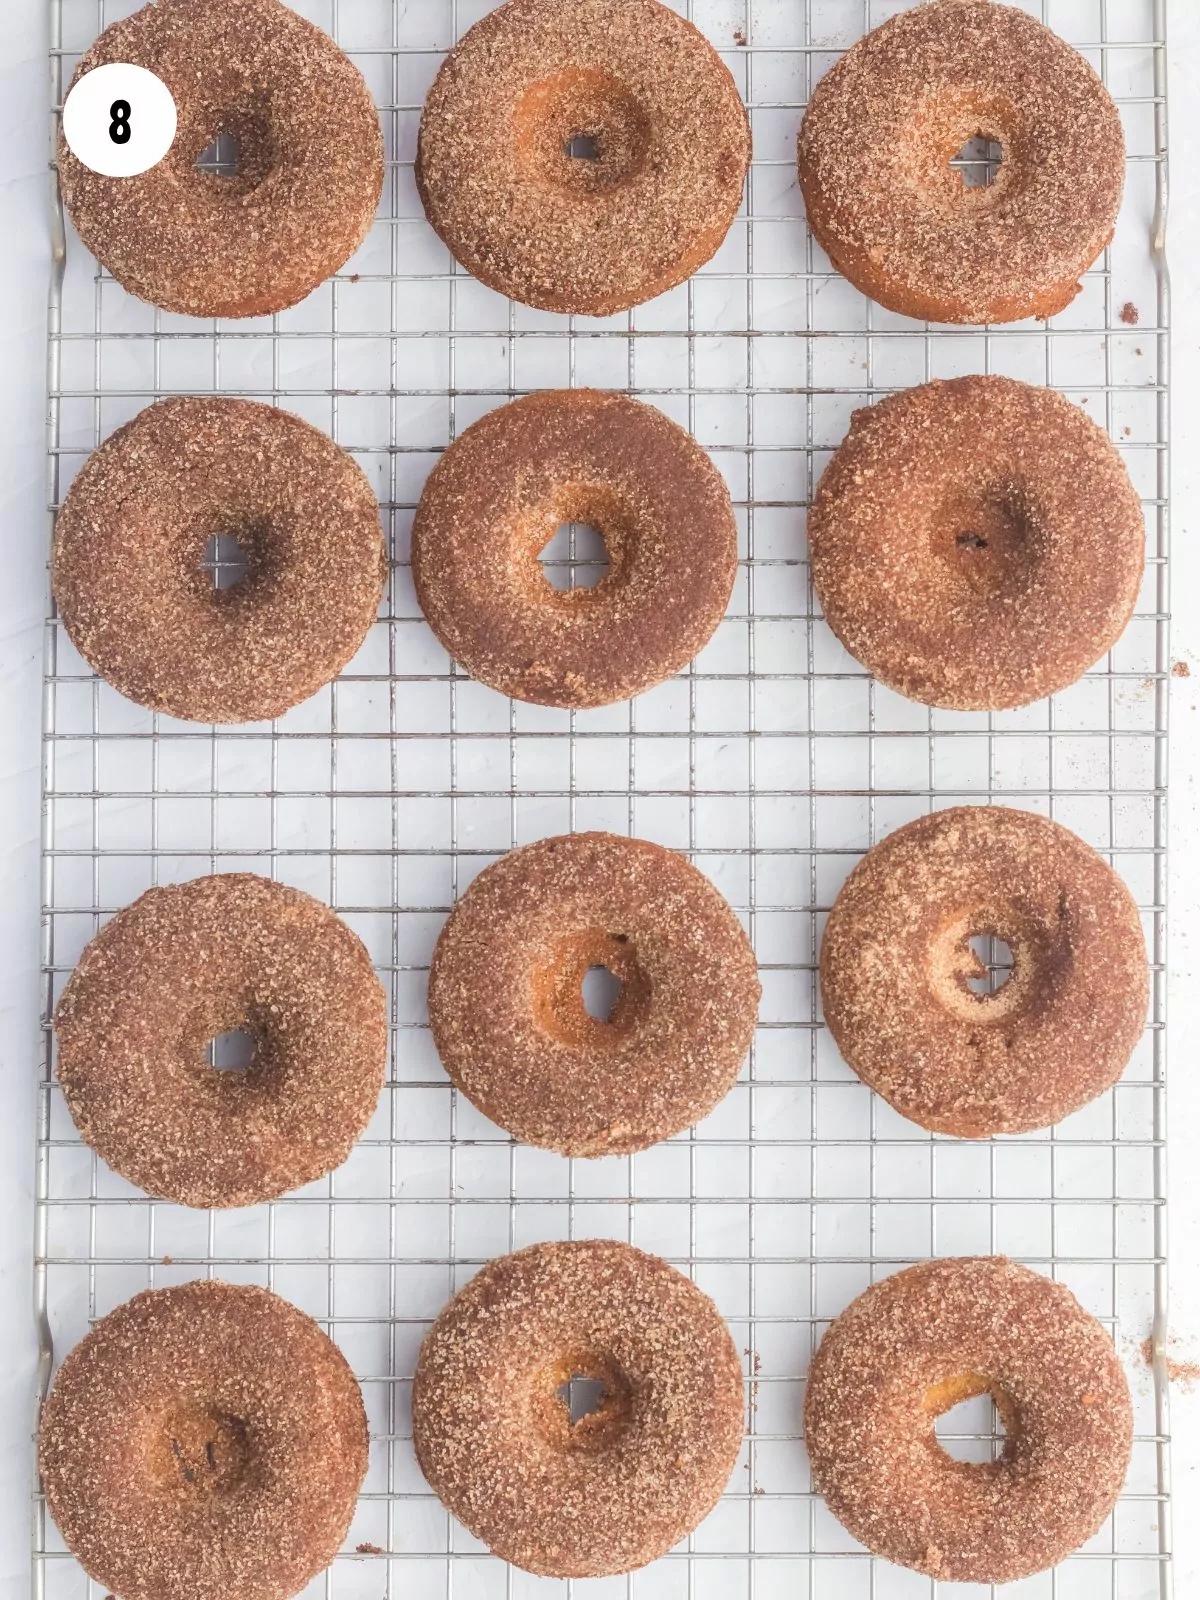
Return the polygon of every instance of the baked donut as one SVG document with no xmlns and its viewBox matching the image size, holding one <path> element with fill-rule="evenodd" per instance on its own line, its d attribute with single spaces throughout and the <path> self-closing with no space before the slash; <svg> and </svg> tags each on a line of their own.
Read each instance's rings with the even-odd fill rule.
<svg viewBox="0 0 1200 1600">
<path fill-rule="evenodd" d="M 649 405 L 607 391 L 575 390 L 536 393 L 486 414 L 453 443 L 430 476 L 416 513 L 412 536 L 413 577 L 423 612 L 447 651 L 476 679 L 516 699 L 566 707 L 593 707 L 632 697 L 680 671 L 712 637 L 728 605 L 737 571 L 737 527 L 727 487 L 709 457 L 678 425 Z M 605 540 L 611 570 L 593 587 L 561 591 L 551 587 L 537 558 L 560 525 L 573 522 L 594 525 Z"/>
<path fill-rule="evenodd" d="M 720 1498 L 738 1457 L 744 1424 L 743 1368 L 731 1335 L 713 1302 L 675 1268 L 620 1241 L 588 1240 L 539 1244 L 489 1263 L 445 1307 L 422 1344 L 412 1390 L 413 1437 L 419 1466 L 445 1506 L 498 1556 L 533 1574 L 562 1578 L 615 1575 L 635 1570 L 663 1555 L 697 1526 Z M 574 1421 L 562 1388 L 579 1376 L 604 1386 L 599 1408 Z"/>
<path fill-rule="evenodd" d="M 903 826 L 869 851 L 842 887 L 829 917 L 819 957 L 823 1016 L 843 1056 L 861 1078 L 907 1118 L 931 1130 L 973 1139 L 1054 1125 L 1110 1088 L 1121 1075 L 1142 1033 L 1149 997 L 1148 961 L 1137 906 L 1123 881 L 1091 847 L 1060 825 L 1040 815 L 994 806 L 969 806 L 940 811 Z M 987 974 L 968 941 L 989 934 L 1009 944 L 1014 959 L 1010 978 L 991 994 L 973 992 L 970 982 Z"/>
<path fill-rule="evenodd" d="M 1053 316 L 1079 293 L 1080 279 L 1112 238 L 1123 191 L 1125 150 L 1120 115 L 1105 86 L 1085 58 L 1022 9 L 988 0 L 934 0 L 894 15 L 851 48 L 815 87 L 800 131 L 798 168 L 811 230 L 835 267 L 866 295 L 894 312 L 934 321 L 973 324 Z M 1001 144 L 1004 157 L 990 186 L 969 188 L 951 161 L 976 136 Z"/>
<path fill-rule="evenodd" d="M 435 1045 L 452 1080 L 482 1112 L 522 1142 L 584 1157 L 624 1154 L 647 1148 L 703 1119 L 730 1090 L 753 1039 L 761 992 L 753 949 L 732 909 L 709 880 L 679 855 L 656 844 L 600 832 L 542 840 L 506 854 L 474 880 L 443 928 L 431 964 L 428 1009 Z M 622 985 L 608 1021 L 587 1014 L 582 993 L 583 978 L 592 967 L 606 968 Z"/>
<path fill-rule="evenodd" d="M 359 1387 L 342 1354 L 317 1324 L 286 1301 L 260 1287 L 197 1281 L 139 1294 L 102 1319 L 64 1361 L 40 1417 L 38 1456 L 48 1507 L 69 1549 L 97 1584 L 128 1600 L 288 1600 L 332 1562 L 351 1522 L 368 1459 L 367 1423 Z"/>
<path fill-rule="evenodd" d="M 1052 1567 L 1093 1537 L 1114 1507 L 1126 1476 L 1132 1446 L 1132 1413 L 1127 1384 L 1109 1335 L 1064 1286 L 1003 1258 L 954 1258 L 921 1263 L 873 1285 L 834 1320 L 817 1351 L 808 1378 L 803 1421 L 815 1488 L 851 1534 L 874 1553 L 945 1582 L 1006 1584 Z M 1007 1437 L 999 1460 L 984 1464 L 955 1460 L 939 1445 L 934 1420 L 961 1402 L 986 1393 L 993 1397 Z"/>
<path fill-rule="evenodd" d="M 428 94 L 420 126 L 415 177 L 428 219 L 455 258 L 481 282 L 507 296 L 544 310 L 606 316 L 646 301 L 689 279 L 721 246 L 740 206 L 752 147 L 747 113 L 731 74 L 697 28 L 658 0 L 508 0 L 477 22 L 449 54 Z"/>
<path fill-rule="evenodd" d="M 281 715 L 329 683 L 356 653 L 375 619 L 388 571 L 375 494 L 355 461 L 328 437 L 290 413 L 256 403 L 220 398 L 172 398 L 149 407 L 110 437 L 81 468 L 57 516 L 52 557 L 53 592 L 64 625 L 80 655 L 117 690 L 142 705 L 186 720 L 221 723 L 267 720 Z M 218 589 L 202 563 L 215 536 L 234 537 L 246 564 L 246 575 L 233 587 Z"/>
<path fill-rule="evenodd" d="M 1142 508 L 1119 454 L 1102 429 L 1061 394 L 1004 378 L 976 376 L 923 385 L 854 412 L 849 433 L 822 476 L 808 523 L 812 579 L 827 620 L 844 647 L 883 683 L 916 701 L 959 710 L 993 710 L 1023 705 L 1069 687 L 1115 644 L 1134 610 L 1143 573 L 1146 536 Z"/>
<path fill-rule="evenodd" d="M 265 1202 L 326 1174 L 346 1159 L 373 1112 L 384 1080 L 388 1042 L 386 997 L 360 940 L 328 907 L 298 890 L 249 874 L 227 874 L 151 889 L 102 928 L 85 950 L 54 1012 L 58 1082 L 81 1134 L 114 1170 L 149 1194 L 197 1207 L 230 1207 Z M 245 1071 L 219 1070 L 205 1061 L 206 1043 L 236 1030 L 250 1035 L 255 1052 Z"/>
<path fill-rule="evenodd" d="M 280 311 L 303 299 L 350 258 L 370 231 L 383 187 L 384 151 L 378 115 L 361 72 L 329 37 L 279 0 L 161 0 L 108 27 L 80 61 L 72 85 L 94 68 L 117 61 L 147 68 L 165 82 L 176 102 L 178 121 L 174 143 L 163 161 L 137 177 L 108 178 L 83 166 L 59 137 L 58 164 L 63 200 L 83 244 L 126 290 L 167 311 L 202 317 L 248 317 Z M 197 168 L 197 159 L 223 133 L 237 142 L 237 173 L 226 178 Z"/>
</svg>

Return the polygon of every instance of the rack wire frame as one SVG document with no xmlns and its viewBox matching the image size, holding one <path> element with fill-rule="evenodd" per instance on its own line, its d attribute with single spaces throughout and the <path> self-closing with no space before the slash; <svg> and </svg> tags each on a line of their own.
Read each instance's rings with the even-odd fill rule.
<svg viewBox="0 0 1200 1600">
<path fill-rule="evenodd" d="M 589 1596 L 874 1600 L 984 1593 L 908 1573 L 867 1555 L 834 1522 L 810 1487 L 799 1422 L 804 1370 L 827 1322 L 870 1281 L 926 1255 L 1005 1251 L 1066 1282 L 1111 1330 L 1134 1387 L 1137 1440 L 1127 1493 L 1098 1538 L 1060 1567 L 1005 1592 L 1062 1600 L 1170 1595 L 1165 1327 L 1165 970 L 1168 617 L 1168 335 L 1165 0 L 1023 0 L 1095 62 L 1121 106 L 1129 146 L 1128 201 L 1115 239 L 1072 308 L 1051 322 L 974 330 L 917 325 L 868 304 L 835 275 L 807 232 L 794 183 L 791 146 L 812 84 L 843 49 L 907 0 L 675 0 L 723 52 L 751 109 L 757 149 L 742 214 L 715 260 L 681 291 L 607 322 L 540 315 L 492 296 L 455 267 L 423 221 L 410 170 L 423 92 L 445 51 L 491 0 L 292 0 L 359 62 L 380 104 L 390 160 L 379 222 L 357 259 L 293 313 L 214 325 L 164 315 L 127 297 L 68 236 L 56 190 L 48 365 L 48 495 L 53 512 L 89 451 L 156 396 L 195 389 L 267 399 L 306 415 L 354 453 L 378 489 L 395 562 L 377 628 L 339 683 L 269 727 L 204 729 L 143 712 L 115 695 L 80 662 L 50 608 L 45 645 L 44 1017 L 37 1141 L 36 1300 L 44 1394 L 54 1362 L 95 1320 L 136 1290 L 208 1274 L 269 1284 L 323 1321 L 356 1368 L 372 1421 L 371 1471 L 345 1551 L 309 1592 L 329 1600 Z M 1027 711 L 968 717 L 915 708 L 869 680 L 829 635 L 813 599 L 803 546 L 803 509 L 853 407 L 910 383 L 964 371 L 1004 372 L 1062 388 L 1109 427 L 1147 508 L 1147 582 L 1126 638 L 1079 686 Z M 537 1238 L 614 1234 L 669 1257 L 715 1297 L 746 1353 L 749 1418 L 744 1456 L 718 1509 L 682 1548 L 639 1575 L 584 1583 L 538 1581 L 491 1558 L 438 1506 L 412 1461 L 407 1392 L 419 1337 L 447 1298 L 486 1258 Z M 52 1007 L 84 943 L 107 917 L 151 884 L 227 869 L 261 870 L 325 897 L 368 942 L 390 996 L 393 1058 L 377 1117 L 349 1163 L 327 1180 L 253 1211 L 201 1214 L 146 1199 L 81 1145 L 53 1081 Z M 1052 814 L 1099 847 L 1132 884 L 1153 959 L 1153 1003 L 1143 1045 L 1117 1089 L 1047 1134 L 967 1144 L 926 1134 L 873 1098 L 839 1060 L 822 1026 L 813 974 L 822 921 L 842 879 L 868 846 L 912 815 L 961 801 L 1018 805 Z M 595 826 L 651 837 L 686 851 L 734 902 L 756 944 L 765 988 L 761 1028 L 741 1083 L 704 1125 L 638 1157 L 587 1164 L 517 1147 L 449 1088 L 430 1046 L 421 1000 L 428 957 L 445 912 L 484 863 L 532 837 Z M 730 616 L 691 670 L 631 704 L 577 715 L 510 703 L 470 682 L 436 647 L 415 606 L 406 560 L 408 526 L 427 468 L 474 416 L 532 388 L 589 383 L 626 390 L 668 410 L 710 450 L 732 486 L 743 542 Z M 49 0 L 54 113 L 82 48 L 139 0 Z M 33 1583 L 36 1600 L 100 1596 L 69 1555 L 35 1492 Z M 942 1434 L 958 1453 L 984 1460 L 998 1447 L 996 1419 L 978 1403 Z M 549 554 L 577 582 L 598 553 L 569 529 Z M 1153 1336 L 1153 1384 L 1139 1352 Z"/>
</svg>

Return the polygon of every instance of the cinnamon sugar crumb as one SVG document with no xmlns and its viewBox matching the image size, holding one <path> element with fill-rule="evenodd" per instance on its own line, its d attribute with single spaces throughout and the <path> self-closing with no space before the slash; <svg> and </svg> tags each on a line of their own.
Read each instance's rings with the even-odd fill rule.
<svg viewBox="0 0 1200 1600">
<path fill-rule="evenodd" d="M 1140 320 L 1140 313 L 1136 305 L 1131 301 L 1126 301 L 1119 312 L 1120 320 L 1127 325 L 1132 326 L 1137 325 Z"/>
<path fill-rule="evenodd" d="M 1177 678 L 1185 679 L 1191 677 L 1191 670 L 1189 664 L 1183 660 L 1176 660 L 1172 666 L 1172 675 Z"/>
</svg>

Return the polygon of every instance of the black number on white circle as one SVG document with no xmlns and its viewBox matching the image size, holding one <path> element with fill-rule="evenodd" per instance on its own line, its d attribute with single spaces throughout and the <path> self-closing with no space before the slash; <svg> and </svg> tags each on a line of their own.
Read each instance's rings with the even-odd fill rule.
<svg viewBox="0 0 1200 1600">
<path fill-rule="evenodd" d="M 111 123 L 109 131 L 110 138 L 114 144 L 121 145 L 127 144 L 131 137 L 131 107 L 126 100 L 117 100 L 112 103 L 110 110 Z"/>
</svg>

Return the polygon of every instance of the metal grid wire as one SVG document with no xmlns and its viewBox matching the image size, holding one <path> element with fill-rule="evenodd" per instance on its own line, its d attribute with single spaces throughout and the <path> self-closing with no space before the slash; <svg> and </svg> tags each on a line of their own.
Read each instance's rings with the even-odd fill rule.
<svg viewBox="0 0 1200 1600">
<path fill-rule="evenodd" d="M 799 1428 L 804 1374 L 827 1321 L 874 1278 L 930 1254 L 1006 1251 L 1067 1283 L 1112 1332 L 1135 1389 L 1137 1440 L 1127 1492 L 1103 1532 L 1059 1569 L 1007 1590 L 1023 1597 L 1148 1599 L 1169 1593 L 1165 1389 L 1144 1370 L 1137 1347 L 1164 1313 L 1164 957 L 1167 617 L 1167 304 L 1160 244 L 1165 192 L 1165 0 L 1027 0 L 1026 7 L 1085 51 L 1120 102 L 1129 145 L 1127 201 L 1115 242 L 1060 318 L 985 331 L 923 326 L 872 307 L 833 272 L 807 232 L 793 176 L 794 137 L 811 86 L 850 42 L 904 5 L 891 0 L 676 0 L 723 52 L 752 111 L 756 153 L 743 212 L 716 258 L 688 286 L 606 322 L 550 316 L 509 304 L 457 270 L 424 221 L 411 174 L 420 104 L 444 52 L 491 0 L 306 0 L 295 7 L 332 32 L 364 70 L 382 112 L 390 162 L 380 220 L 355 261 L 298 308 L 276 317 L 215 325 L 159 313 L 123 294 L 73 239 L 64 246 L 51 302 L 49 477 L 54 507 L 91 449 L 159 394 L 216 391 L 280 403 L 329 431 L 364 466 L 380 496 L 395 562 L 379 624 L 339 682 L 273 725 L 211 730 L 142 712 L 93 677 L 51 615 L 46 634 L 45 1016 L 96 927 L 146 887 L 236 867 L 273 875 L 328 900 L 368 943 L 390 995 L 393 1061 L 377 1117 L 338 1173 L 270 1206 L 209 1216 L 146 1199 L 82 1147 L 55 1086 L 46 1024 L 38 1147 L 37 1275 L 46 1372 L 95 1319 L 137 1290 L 206 1274 L 269 1284 L 328 1326 L 362 1381 L 372 1429 L 371 1470 L 345 1552 L 310 1591 L 337 1600 L 486 1600 L 547 1594 L 737 1600 L 878 1600 L 980 1593 L 875 1562 L 848 1538 L 812 1492 Z M 981 370 L 1056 385 L 1106 424 L 1146 503 L 1149 566 L 1136 616 L 1110 657 L 1071 690 L 1022 711 L 983 716 L 927 711 L 874 684 L 838 646 L 814 606 L 803 539 L 804 507 L 855 406 L 915 381 Z M 487 1258 L 538 1239 L 624 1237 L 675 1262 L 715 1298 L 746 1355 L 750 1418 L 745 1450 L 723 1502 L 681 1550 L 632 1578 L 559 1584 L 508 1570 L 451 1521 L 421 1479 L 411 1452 L 408 1393 L 419 1338 L 452 1292 Z M 873 1097 L 841 1063 L 820 1020 L 814 965 L 823 920 L 840 883 L 868 846 L 914 815 L 966 800 L 1052 813 L 1112 859 L 1141 905 L 1154 969 L 1154 1009 L 1142 1045 L 1119 1087 L 1050 1132 L 969 1144 L 926 1134 Z M 423 1007 L 428 957 L 446 911 L 483 865 L 508 848 L 557 831 L 589 827 L 641 835 L 687 851 L 744 916 L 761 962 L 764 997 L 756 1047 L 738 1086 L 702 1126 L 636 1157 L 586 1163 L 516 1146 L 449 1087 L 430 1044 Z M 639 394 L 690 428 L 727 475 L 741 528 L 741 570 L 728 618 L 689 672 L 628 704 L 579 714 L 509 703 L 453 668 L 419 615 L 406 558 L 412 510 L 436 455 L 479 414 L 531 389 L 579 383 Z M 55 104 L 82 48 L 138 0 L 51 0 Z M 94 1594 L 37 1503 L 34 1592 L 53 1600 Z M 993 1449 L 994 1421 L 978 1403 L 956 1427 L 965 1453 Z"/>
</svg>

